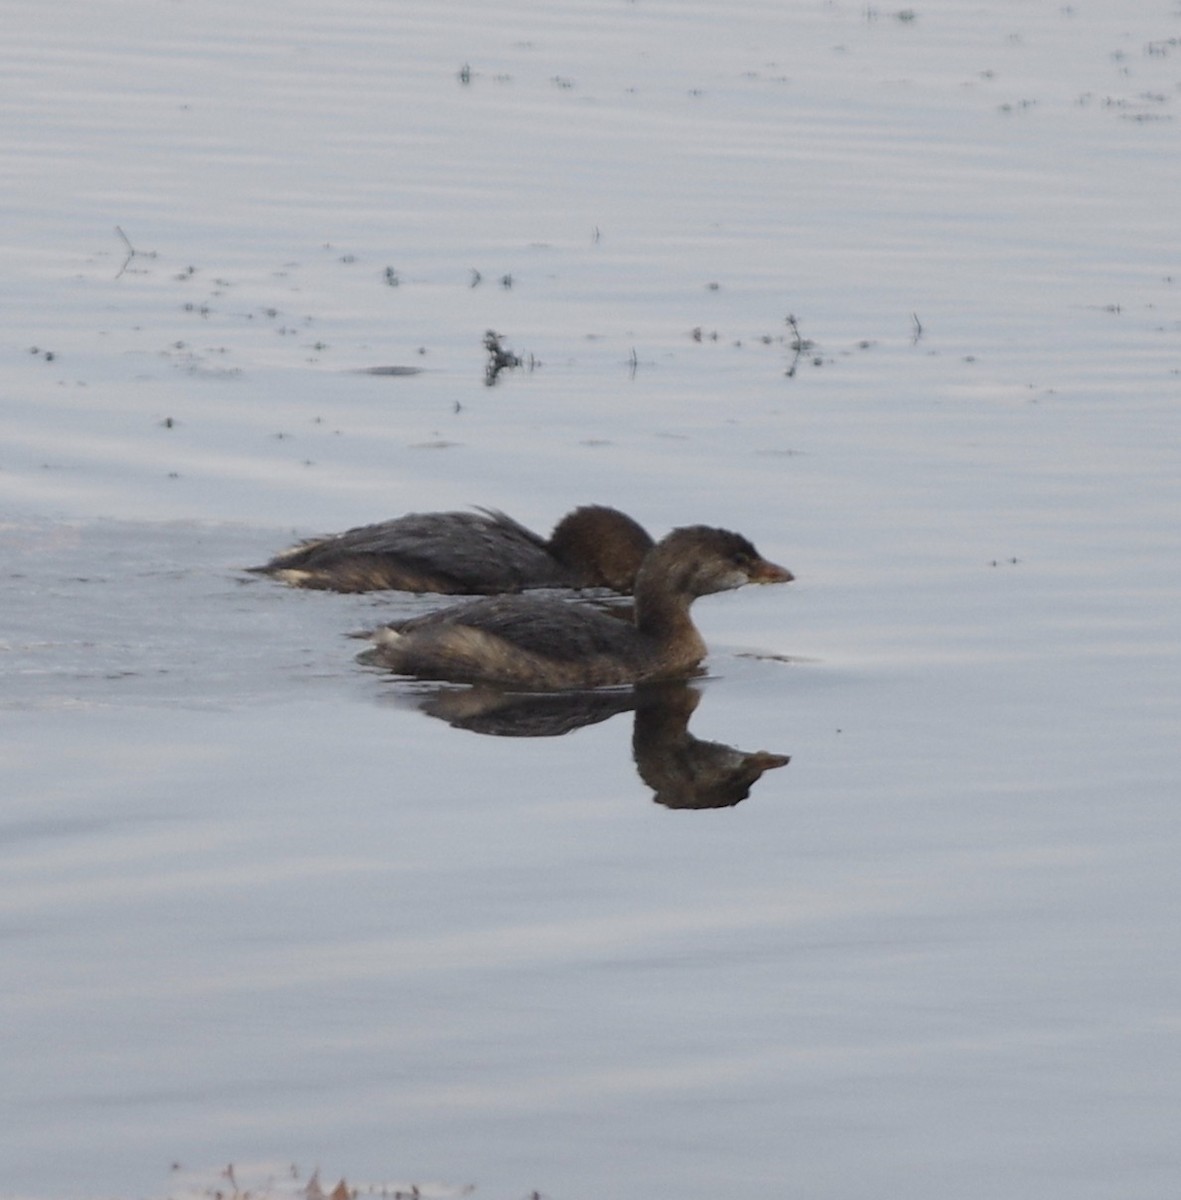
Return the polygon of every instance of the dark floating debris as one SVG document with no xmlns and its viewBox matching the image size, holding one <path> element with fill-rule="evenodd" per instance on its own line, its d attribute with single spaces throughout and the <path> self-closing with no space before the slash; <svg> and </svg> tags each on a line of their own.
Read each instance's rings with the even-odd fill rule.
<svg viewBox="0 0 1181 1200">
<path fill-rule="evenodd" d="M 887 13 L 886 15 L 902 23 L 911 23 L 917 20 L 917 10 L 907 8 Z M 863 13 L 864 19 L 868 22 L 876 21 L 883 15 L 880 10 L 873 6 L 868 6 Z"/>
<path fill-rule="evenodd" d="M 506 369 L 513 369 L 524 365 L 524 361 L 514 353 L 504 347 L 498 334 L 493 330 L 487 330 L 482 343 L 489 356 L 485 371 L 485 384 L 492 387 L 497 381 L 499 374 Z M 530 358 L 530 368 L 535 364 Z"/>
<path fill-rule="evenodd" d="M 387 286 L 394 287 L 398 287 L 401 282 L 400 277 L 396 269 L 391 266 L 386 266 L 384 273 L 384 279 Z"/>
<path fill-rule="evenodd" d="M 857 351 L 867 351 L 879 343 L 873 338 L 859 338 L 851 348 L 826 353 L 813 339 L 804 336 L 798 318 L 793 314 L 788 314 L 784 319 L 786 334 L 765 333 L 752 335 L 745 339 L 699 325 L 690 329 L 687 335 L 697 344 L 709 343 L 725 345 L 734 349 L 741 349 L 746 345 L 784 346 L 791 356 L 785 371 L 786 378 L 794 377 L 802 360 L 806 359 L 812 366 L 819 368 L 832 363 L 839 357 L 846 357 Z M 917 314 L 911 314 L 912 342 L 917 342 L 925 333 Z"/>
<path fill-rule="evenodd" d="M 379 366 L 357 369 L 354 373 L 378 376 L 413 376 L 424 372 L 425 368 L 410 366 L 390 365 L 388 366 Z"/>
</svg>

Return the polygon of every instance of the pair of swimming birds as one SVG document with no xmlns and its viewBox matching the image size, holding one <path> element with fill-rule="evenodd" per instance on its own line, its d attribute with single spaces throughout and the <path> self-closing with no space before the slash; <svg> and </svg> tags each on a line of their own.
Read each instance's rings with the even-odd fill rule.
<svg viewBox="0 0 1181 1200">
<path fill-rule="evenodd" d="M 386 626 L 373 633 L 371 659 L 399 673 L 425 679 L 490 684 L 525 690 L 589 688 L 685 678 L 697 673 L 707 649 L 688 611 L 695 598 L 752 583 L 788 582 L 792 573 L 762 557 L 748 539 L 729 531 L 700 525 L 678 528 L 656 543 L 633 519 L 608 506 L 584 506 L 566 515 L 547 540 L 501 513 L 492 510 L 415 514 L 299 543 L 254 570 L 297 586 L 351 592 L 391 589 L 483 597 Z M 633 620 L 627 621 L 596 608 L 551 597 L 518 594 L 529 588 L 605 588 L 634 596 Z"/>
</svg>

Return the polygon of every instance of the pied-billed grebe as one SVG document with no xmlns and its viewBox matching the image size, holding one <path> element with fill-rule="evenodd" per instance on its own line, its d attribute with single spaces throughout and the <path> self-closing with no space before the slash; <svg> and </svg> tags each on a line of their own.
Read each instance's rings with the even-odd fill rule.
<svg viewBox="0 0 1181 1200">
<path fill-rule="evenodd" d="M 413 514 L 329 536 L 300 542 L 252 572 L 267 574 L 295 586 L 351 593 L 390 589 L 447 594 L 499 594 L 540 587 L 606 588 L 625 593 L 632 591 L 636 573 L 653 540 L 636 521 L 616 509 L 603 506 L 581 506 L 559 521 L 548 541 L 502 513 L 492 510 Z"/>
<path fill-rule="evenodd" d="M 365 657 L 403 674 L 429 679 L 490 683 L 523 690 L 566 689 L 631 684 L 656 679 L 684 678 L 695 673 L 707 650 L 689 615 L 690 605 L 697 597 L 755 583 L 785 582 L 793 578 L 789 571 L 763 559 L 751 543 L 738 534 L 701 525 L 676 529 L 649 551 L 636 579 L 634 625 L 594 609 L 553 598 L 510 596 L 484 599 L 433 612 L 374 632 L 375 648 Z"/>
</svg>

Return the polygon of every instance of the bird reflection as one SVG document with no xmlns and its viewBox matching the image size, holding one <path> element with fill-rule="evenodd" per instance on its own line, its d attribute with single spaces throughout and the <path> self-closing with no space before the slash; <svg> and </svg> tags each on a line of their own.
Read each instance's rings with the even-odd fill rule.
<svg viewBox="0 0 1181 1200">
<path fill-rule="evenodd" d="M 633 753 L 640 778 L 655 791 L 655 801 L 670 808 L 693 809 L 732 807 L 748 797 L 751 789 L 765 771 L 787 765 L 790 757 L 765 751 L 745 752 L 725 744 L 697 739 L 688 730 L 689 719 L 702 698 L 699 690 L 680 683 L 653 685 L 638 689 L 633 732 Z"/>
<path fill-rule="evenodd" d="M 416 708 L 459 729 L 500 737 L 553 737 L 606 720 L 621 712 L 634 711 L 633 753 L 638 772 L 658 803 L 673 809 L 699 809 L 732 807 L 748 797 L 753 786 L 766 771 L 787 765 L 790 756 L 764 751 L 746 752 L 725 744 L 699 739 L 690 734 L 687 723 L 703 697 L 700 689 L 679 681 L 612 690 L 535 694 L 512 693 L 485 686 L 462 688 L 444 686 L 421 689 L 409 694 Z"/>
<path fill-rule="evenodd" d="M 532 693 L 512 693 L 487 685 L 460 688 L 441 686 L 419 694 L 416 705 L 424 713 L 443 720 L 454 727 L 488 735 L 506 737 L 544 737 L 559 736 L 585 726 L 596 724 L 636 707 L 635 690 L 630 688 L 576 692 Z"/>
</svg>

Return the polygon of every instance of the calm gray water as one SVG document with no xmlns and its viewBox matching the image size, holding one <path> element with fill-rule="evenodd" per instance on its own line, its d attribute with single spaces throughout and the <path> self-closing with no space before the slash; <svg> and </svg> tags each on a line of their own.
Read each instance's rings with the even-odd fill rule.
<svg viewBox="0 0 1181 1200">
<path fill-rule="evenodd" d="M 330 1180 L 434 1184 L 433 1195 L 701 1200 L 718 1196 L 1042 1200 L 1173 1196 L 1181 1180 L 1180 821 L 1181 730 L 1181 233 L 1181 13 L 1174 2 L 930 4 L 888 11 L 859 4 L 592 0 L 571 4 L 64 1 L 6 4 L 0 56 L 0 258 L 7 295 L 0 401 L 0 1057 L 0 1195 L 45 1199 L 209 1194 L 226 1163 L 274 1196 L 299 1190 L 316 1164 Z M 356 664 L 351 630 L 431 605 L 429 597 L 302 595 L 241 572 L 295 538 L 414 510 L 493 504 L 541 530 L 586 501 L 616 503 L 655 532 L 698 520 L 740 529 L 798 581 L 701 601 L 710 676 L 653 704 L 614 693 L 592 709 L 504 709 L 456 690 L 411 686 Z M 483 336 L 491 328 L 528 364 L 485 386 Z M 762 749 L 792 758 L 756 780 L 742 776 L 745 755 Z M 677 770 L 688 752 L 715 774 L 694 791 Z"/>
</svg>

